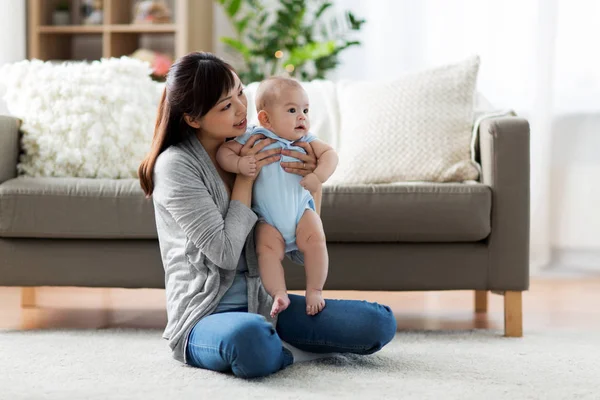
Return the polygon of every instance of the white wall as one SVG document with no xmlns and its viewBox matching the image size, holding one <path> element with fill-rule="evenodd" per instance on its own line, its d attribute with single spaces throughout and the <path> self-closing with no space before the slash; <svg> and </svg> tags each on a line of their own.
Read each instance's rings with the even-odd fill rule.
<svg viewBox="0 0 600 400">
<path fill-rule="evenodd" d="M 556 119 L 553 131 L 551 189 L 550 204 L 552 212 L 551 225 L 551 233 L 552 243 L 555 248 L 562 250 L 600 250 L 600 111 L 590 111 L 566 113 Z"/>
<path fill-rule="evenodd" d="M 26 15 L 25 0 L 0 0 L 0 67 L 6 63 L 22 60 L 26 58 Z M 4 94 L 0 90 L 0 114 L 8 114 L 4 100 L 2 99 Z"/>
</svg>

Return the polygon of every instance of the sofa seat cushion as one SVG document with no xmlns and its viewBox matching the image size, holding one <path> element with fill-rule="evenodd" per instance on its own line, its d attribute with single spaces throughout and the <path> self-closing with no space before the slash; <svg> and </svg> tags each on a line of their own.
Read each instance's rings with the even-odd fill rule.
<svg viewBox="0 0 600 400">
<path fill-rule="evenodd" d="M 145 239 L 157 237 L 152 200 L 144 198 L 138 179 L 124 179 L 120 180 L 104 179 L 28 177 L 19 177 L 0 184 L 0 237 L 73 238 L 113 239 L 118 238 Z"/>
<path fill-rule="evenodd" d="M 490 234 L 492 193 L 488 186 L 478 183 L 408 183 L 368 185 L 325 185 L 323 191 L 322 218 L 327 241 L 332 242 L 470 242 L 482 240 Z"/>
<path fill-rule="evenodd" d="M 331 242 L 471 242 L 486 238 L 490 232 L 491 189 L 484 184 L 436 183 L 403 183 L 399 184 L 323 186 L 322 217 L 327 240 Z M 152 200 L 145 198 L 137 180 L 132 179 L 38 178 L 20 177 L 0 184 L 0 237 L 70 238 L 91 239 L 157 239 Z"/>
</svg>

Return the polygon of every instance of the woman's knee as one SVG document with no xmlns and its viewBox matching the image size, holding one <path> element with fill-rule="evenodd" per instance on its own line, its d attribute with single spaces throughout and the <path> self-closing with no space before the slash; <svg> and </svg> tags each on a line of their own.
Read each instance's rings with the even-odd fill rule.
<svg viewBox="0 0 600 400">
<path fill-rule="evenodd" d="M 230 340 L 231 367 L 234 374 L 239 377 L 246 378 L 251 378 L 269 375 L 283 368 L 282 361 L 283 363 L 282 343 L 273 326 L 262 316 L 255 314 L 248 314 L 248 320 L 237 330 L 231 335 Z"/>
<path fill-rule="evenodd" d="M 390 307 L 385 305 L 375 304 L 375 306 L 364 321 L 365 325 L 370 333 L 365 348 L 364 354 L 371 354 L 378 351 L 392 340 L 395 336 L 397 328 L 397 323 L 394 315 Z"/>
</svg>

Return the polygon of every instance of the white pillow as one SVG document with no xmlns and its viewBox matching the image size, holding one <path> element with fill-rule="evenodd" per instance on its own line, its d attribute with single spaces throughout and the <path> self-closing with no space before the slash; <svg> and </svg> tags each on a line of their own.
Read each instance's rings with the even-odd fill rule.
<svg viewBox="0 0 600 400">
<path fill-rule="evenodd" d="M 30 176 L 39 176 L 103 178 L 136 178 L 138 166 L 150 148 L 160 94 L 160 86 L 150 78 L 151 69 L 148 64 L 127 57 L 123 57 L 85 63 L 81 62 L 55 64 L 38 60 L 17 62 L 0 68 L 0 84 L 6 87 L 5 99 L 10 113 L 23 120 L 23 132 L 22 145 L 24 152 L 18 165 L 19 173 Z"/>
<path fill-rule="evenodd" d="M 310 131 L 319 138 L 335 148 L 338 144 L 339 124 L 339 107 L 338 103 L 335 83 L 324 80 L 315 80 L 310 82 L 301 82 L 301 84 L 306 91 L 309 98 L 309 115 L 311 123 L 311 127 Z M 245 90 L 248 101 L 248 120 L 249 124 L 258 125 L 255 97 L 259 83 L 255 82 L 247 85 Z"/>
<path fill-rule="evenodd" d="M 462 62 L 416 73 L 409 74 L 397 80 L 389 82 L 339 82 L 338 87 L 341 125 L 340 162 L 337 170 L 331 178 L 330 184 L 357 183 L 368 184 L 407 181 L 429 181 L 440 182 L 473 180 L 478 178 L 478 169 L 471 157 L 471 143 L 473 119 L 473 107 L 476 83 L 480 60 L 476 55 Z"/>
</svg>

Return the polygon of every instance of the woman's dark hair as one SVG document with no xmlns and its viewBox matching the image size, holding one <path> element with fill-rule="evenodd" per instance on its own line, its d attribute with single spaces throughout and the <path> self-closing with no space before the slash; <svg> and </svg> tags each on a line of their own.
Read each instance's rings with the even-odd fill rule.
<svg viewBox="0 0 600 400">
<path fill-rule="evenodd" d="M 190 134 L 194 134 L 195 130 L 187 124 L 184 118 L 186 114 L 195 120 L 203 117 L 217 102 L 222 95 L 233 89 L 235 83 L 234 70 L 229 64 L 212 54 L 204 52 L 195 52 L 186 55 L 177 60 L 171 67 L 167 76 L 166 85 L 160 101 L 154 133 L 150 151 L 142 162 L 138 170 L 139 183 L 148 198 L 152 193 L 154 188 L 153 176 L 154 168 L 158 156 L 170 146 L 179 143 Z"/>
</svg>

